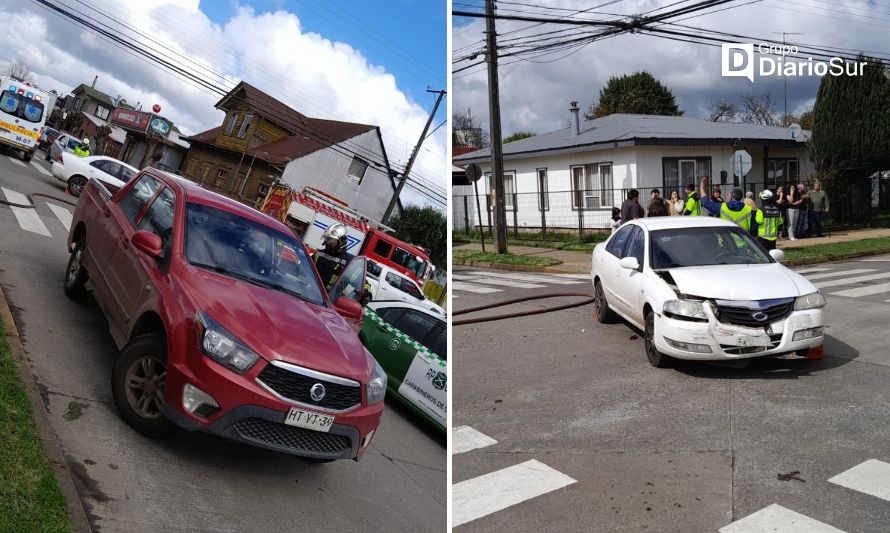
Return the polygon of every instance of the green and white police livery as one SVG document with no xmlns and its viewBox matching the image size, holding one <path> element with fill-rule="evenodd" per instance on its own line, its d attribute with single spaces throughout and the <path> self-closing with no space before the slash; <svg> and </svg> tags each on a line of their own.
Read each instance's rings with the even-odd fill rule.
<svg viewBox="0 0 890 533">
<path fill-rule="evenodd" d="M 422 417 L 444 432 L 447 424 L 447 325 L 444 317 L 427 309 L 409 303 L 392 301 L 374 301 L 365 306 L 363 323 L 359 337 L 387 374 L 389 391 Z"/>
</svg>

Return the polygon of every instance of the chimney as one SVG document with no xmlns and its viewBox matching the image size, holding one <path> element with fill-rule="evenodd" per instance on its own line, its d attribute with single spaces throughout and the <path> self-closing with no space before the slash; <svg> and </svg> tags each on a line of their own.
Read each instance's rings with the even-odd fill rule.
<svg viewBox="0 0 890 533">
<path fill-rule="evenodd" d="M 94 75 L 94 79 L 91 85 L 91 88 L 95 88 L 96 83 L 98 78 L 97 74 L 95 77 Z"/>
<path fill-rule="evenodd" d="M 570 110 L 573 116 L 572 122 L 573 128 L 573 136 L 577 136 L 580 132 L 579 115 L 579 109 L 577 100 L 570 103 Z"/>
</svg>

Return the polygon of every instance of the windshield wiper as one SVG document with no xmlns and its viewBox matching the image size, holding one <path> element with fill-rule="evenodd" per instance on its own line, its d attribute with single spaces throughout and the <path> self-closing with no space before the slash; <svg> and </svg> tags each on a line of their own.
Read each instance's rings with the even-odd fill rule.
<svg viewBox="0 0 890 533">
<path fill-rule="evenodd" d="M 252 281 L 253 278 L 239 272 L 233 271 L 222 266 L 205 264 L 203 263 L 191 262 L 192 265 L 208 269 L 218 273 L 224 274 L 239 279 L 246 281 Z"/>
<path fill-rule="evenodd" d="M 191 263 L 192 265 L 205 268 L 223 274 L 231 276 L 267 289 L 274 290 L 288 294 L 311 303 L 318 303 L 303 294 L 280 284 L 267 281 L 227 269 L 224 267 L 199 263 Z"/>
</svg>

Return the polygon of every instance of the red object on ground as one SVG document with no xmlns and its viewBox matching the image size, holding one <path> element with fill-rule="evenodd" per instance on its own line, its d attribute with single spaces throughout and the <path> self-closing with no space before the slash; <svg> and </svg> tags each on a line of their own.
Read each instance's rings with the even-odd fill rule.
<svg viewBox="0 0 890 533">
<path fill-rule="evenodd" d="M 812 360 L 820 360 L 824 358 L 824 345 L 820 345 L 819 347 L 813 348 L 808 349 L 807 354 L 807 359 Z"/>
</svg>

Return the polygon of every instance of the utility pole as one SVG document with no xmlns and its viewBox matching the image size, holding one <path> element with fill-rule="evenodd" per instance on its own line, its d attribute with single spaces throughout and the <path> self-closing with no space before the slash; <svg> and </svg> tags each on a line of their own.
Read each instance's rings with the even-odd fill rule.
<svg viewBox="0 0 890 533">
<path fill-rule="evenodd" d="M 446 93 L 446 90 L 435 90 L 427 89 L 427 93 L 437 93 L 438 96 L 421 135 L 411 154 L 407 164 L 390 202 L 381 220 L 382 224 L 387 224 L 392 212 L 397 204 L 399 196 L 407 180 L 415 159 L 424 140 L 437 110 Z"/>
<path fill-rule="evenodd" d="M 486 0 L 486 60 L 488 64 L 489 99 L 491 149 L 491 163 L 494 194 L 495 228 L 498 254 L 507 254 L 506 235 L 507 231 L 505 201 L 501 124 L 499 104 L 498 67 L 498 55 L 496 43 L 496 29 L 494 0 Z"/>
<path fill-rule="evenodd" d="M 787 105 L 787 77 L 784 71 L 784 55 L 783 58 L 783 69 L 784 97 L 784 112 L 782 122 L 782 126 L 787 126 L 786 121 L 788 116 Z M 786 37 L 790 35 L 806 35 L 803 33 L 791 32 L 787 32 L 783 31 L 781 33 L 783 37 L 783 51 L 785 50 L 786 42 Z M 777 34 L 780 32 L 771 32 Z"/>
</svg>

